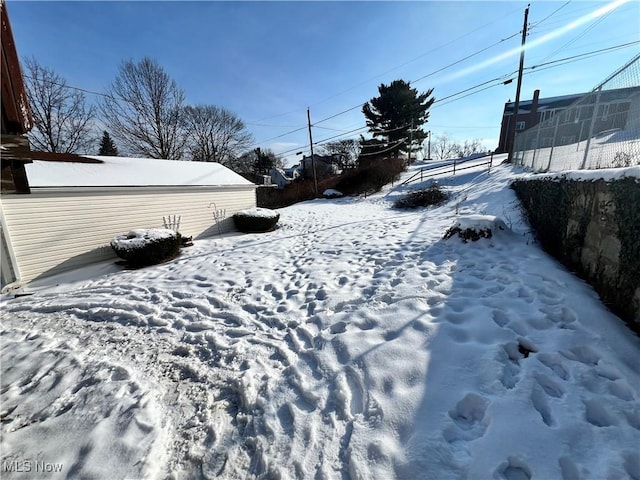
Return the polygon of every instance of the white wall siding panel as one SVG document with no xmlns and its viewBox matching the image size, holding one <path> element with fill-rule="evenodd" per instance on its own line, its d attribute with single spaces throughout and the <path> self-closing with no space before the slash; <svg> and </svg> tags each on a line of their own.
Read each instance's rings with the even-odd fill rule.
<svg viewBox="0 0 640 480">
<path fill-rule="evenodd" d="M 232 216 L 236 211 L 256 207 L 255 186 L 243 186 L 238 188 L 205 187 L 199 188 L 123 188 L 83 190 L 33 189 L 30 195 L 2 195 L 2 206 L 22 281 L 27 282 L 37 278 L 58 273 L 97 261 L 115 257 L 108 243 L 114 236 L 136 228 L 163 228 L 163 216 L 181 216 L 179 233 L 199 239 L 234 229 Z M 226 218 L 219 227 L 214 222 L 213 214 L 215 210 L 213 203 L 216 209 L 226 211 Z"/>
</svg>

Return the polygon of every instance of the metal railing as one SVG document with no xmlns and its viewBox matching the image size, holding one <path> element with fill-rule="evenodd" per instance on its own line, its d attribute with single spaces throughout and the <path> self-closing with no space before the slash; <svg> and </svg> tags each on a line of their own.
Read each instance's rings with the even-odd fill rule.
<svg viewBox="0 0 640 480">
<path fill-rule="evenodd" d="M 436 165 L 425 167 L 422 168 L 409 178 L 403 181 L 400 185 L 404 185 L 418 181 L 422 182 L 425 179 L 442 174 L 451 174 L 455 175 L 456 172 L 473 168 L 488 166 L 488 170 L 492 168 L 494 154 L 492 152 L 488 161 L 466 165 L 469 162 L 473 162 L 486 157 L 478 157 L 466 159 L 454 159 L 452 163 Z"/>
</svg>

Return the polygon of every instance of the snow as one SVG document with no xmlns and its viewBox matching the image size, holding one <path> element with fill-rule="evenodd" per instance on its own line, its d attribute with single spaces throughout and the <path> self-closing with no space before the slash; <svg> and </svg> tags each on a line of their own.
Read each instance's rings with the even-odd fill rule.
<svg viewBox="0 0 640 480">
<path fill-rule="evenodd" d="M 174 238 L 178 235 L 175 231 L 168 229 L 134 229 L 125 234 L 118 235 L 111 240 L 111 244 L 120 249 L 121 250 L 133 250 L 138 249 L 146 245 L 151 241 L 158 240 L 162 240 L 170 238 Z"/>
<path fill-rule="evenodd" d="M 625 178 L 633 178 L 640 179 L 640 166 L 636 166 L 632 167 L 614 168 L 591 170 L 570 170 L 562 172 L 558 172 L 553 174 L 539 174 L 532 177 L 533 178 L 540 178 L 563 179 L 581 181 L 590 181 L 603 180 L 608 182 Z"/>
<path fill-rule="evenodd" d="M 445 205 L 410 211 L 392 209 L 393 202 L 406 192 L 428 186 L 432 180 L 390 188 L 366 198 L 319 199 L 281 209 L 280 228 L 265 234 L 231 234 L 197 242 L 173 262 L 136 270 L 120 270 L 104 263 L 39 283 L 30 296 L 2 297 L 0 319 L 2 384 L 0 390 L 3 474 L 13 467 L 11 478 L 111 478 L 456 479 L 501 479 L 640 478 L 640 342 L 627 327 L 604 307 L 593 290 L 545 254 L 533 240 L 509 182 L 531 175 L 507 164 L 436 178 L 453 198 Z M 442 236 L 455 223 L 476 228 L 505 222 L 506 231 L 471 243 Z M 46 465 L 60 467 L 60 473 L 34 471 Z M 14 472 L 30 462 L 31 472 Z"/>
<path fill-rule="evenodd" d="M 236 215 L 243 216 L 258 218 L 266 218 L 273 219 L 279 216 L 278 211 L 270 209 L 258 207 L 254 207 L 254 208 L 243 210 L 236 213 Z"/>
<path fill-rule="evenodd" d="M 29 185 L 34 188 L 41 187 L 112 187 L 135 186 L 209 186 L 252 185 L 252 183 L 233 171 L 217 163 L 209 162 L 194 162 L 123 157 L 97 156 L 86 156 L 98 160 L 103 163 L 59 162 L 35 160 L 25 166 Z"/>
<path fill-rule="evenodd" d="M 502 220 L 493 215 L 467 215 L 458 217 L 451 228 L 459 228 L 462 230 L 486 231 L 497 232 L 504 231 L 508 228 Z"/>
<path fill-rule="evenodd" d="M 343 195 L 343 193 L 335 189 L 327 189 L 323 191 L 323 197 L 342 197 Z"/>
</svg>

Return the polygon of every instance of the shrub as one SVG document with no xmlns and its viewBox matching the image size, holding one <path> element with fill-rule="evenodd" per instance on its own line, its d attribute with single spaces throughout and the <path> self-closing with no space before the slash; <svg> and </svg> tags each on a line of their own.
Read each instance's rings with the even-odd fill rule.
<svg viewBox="0 0 640 480">
<path fill-rule="evenodd" d="M 442 204 L 448 200 L 448 195 L 443 191 L 440 188 L 436 183 L 432 183 L 427 189 L 412 192 L 408 194 L 394 203 L 394 208 L 416 208 Z"/>
<path fill-rule="evenodd" d="M 181 244 L 181 235 L 173 230 L 167 229 L 134 229 L 125 234 L 118 235 L 111 240 L 111 247 L 118 256 L 126 261 L 130 266 L 143 266 L 157 264 L 173 258 L 178 255 Z"/>
<path fill-rule="evenodd" d="M 475 242 L 483 238 L 491 239 L 495 235 L 509 230 L 504 221 L 494 216 L 488 215 L 468 215 L 459 217 L 451 228 L 446 231 L 443 238 L 446 240 L 456 236 L 460 237 L 464 243 L 471 241 Z"/>
<path fill-rule="evenodd" d="M 233 215 L 233 219 L 236 227 L 239 231 L 246 233 L 260 233 L 270 231 L 274 229 L 280 217 L 279 213 L 269 209 L 261 208 L 256 208 L 248 210 L 240 211 Z"/>
<path fill-rule="evenodd" d="M 616 153 L 612 164 L 614 168 L 621 168 L 628 167 L 632 166 L 632 155 L 627 152 L 620 152 L 620 151 Z"/>
<path fill-rule="evenodd" d="M 357 168 L 344 173 L 334 188 L 346 195 L 353 195 L 373 193 L 380 191 L 382 187 L 398 179 L 401 173 L 406 168 L 403 159 L 381 159 L 364 162 Z"/>
<path fill-rule="evenodd" d="M 452 236 L 458 235 L 463 241 L 465 244 L 469 241 L 477 241 L 483 238 L 492 238 L 493 234 L 491 229 L 477 229 L 469 228 L 463 229 L 457 226 L 456 227 L 452 227 L 445 232 L 444 239 L 448 239 L 454 237 Z"/>
</svg>

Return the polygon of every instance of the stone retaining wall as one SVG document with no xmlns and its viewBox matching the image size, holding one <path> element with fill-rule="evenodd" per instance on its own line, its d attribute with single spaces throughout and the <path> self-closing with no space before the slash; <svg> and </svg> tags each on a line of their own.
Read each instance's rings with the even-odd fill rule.
<svg viewBox="0 0 640 480">
<path fill-rule="evenodd" d="M 529 219 L 544 249 L 592 285 L 606 305 L 629 324 L 633 330 L 640 333 L 640 184 L 636 178 L 628 177 L 608 182 L 604 180 L 584 181 L 570 180 L 561 177 L 517 181 L 512 185 L 527 212 Z"/>
</svg>

